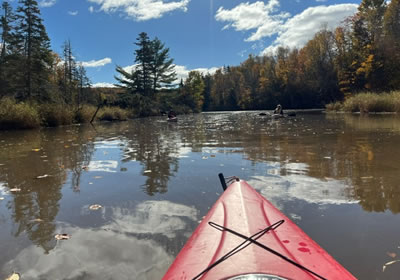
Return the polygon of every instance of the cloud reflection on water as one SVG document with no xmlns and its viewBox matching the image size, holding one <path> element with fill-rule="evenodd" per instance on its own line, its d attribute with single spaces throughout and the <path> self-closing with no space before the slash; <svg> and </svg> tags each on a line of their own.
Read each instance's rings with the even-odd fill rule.
<svg viewBox="0 0 400 280">
<path fill-rule="evenodd" d="M 116 208 L 111 208 L 113 222 L 107 227 L 124 233 L 147 234 L 160 234 L 172 239 L 176 236 L 176 232 L 186 229 L 187 220 L 196 221 L 197 217 L 197 210 L 193 207 L 188 206 L 167 201 L 145 201 L 137 205 L 135 209 L 115 207 Z"/>
<path fill-rule="evenodd" d="M 358 203 L 358 200 L 355 200 L 351 194 L 351 187 L 345 181 L 330 179 L 322 180 L 304 175 L 295 173 L 284 176 L 254 176 L 247 182 L 256 189 L 259 190 L 262 195 L 279 207 L 281 201 L 289 201 L 295 199 L 306 201 L 308 203 L 314 203 L 320 205 L 333 204 L 337 205 L 342 204 L 349 204 Z"/>
<path fill-rule="evenodd" d="M 36 246 L 30 246 L 19 253 L 15 259 L 5 265 L 3 271 L 11 271 L 15 270 L 19 272 L 25 280 L 32 279 L 159 279 L 162 274 L 171 262 L 173 258 L 156 242 L 149 240 L 143 240 L 117 232 L 111 231 L 76 228 L 77 227 L 65 227 L 65 230 L 71 234 L 71 240 L 59 242 L 55 249 L 44 255 L 43 250 Z"/>
<path fill-rule="evenodd" d="M 101 160 L 97 161 L 90 161 L 90 162 L 88 167 L 90 171 L 113 172 L 111 173 L 117 172 L 118 162 L 119 161 L 111 160 Z"/>
<path fill-rule="evenodd" d="M 161 244 L 154 241 L 152 237 L 162 235 L 170 239 L 176 238 L 178 232 L 185 232 L 188 222 L 197 221 L 197 212 L 195 208 L 167 201 L 144 201 L 131 208 L 107 207 L 105 211 L 111 218 L 106 224 L 97 229 L 81 228 L 60 222 L 57 229 L 72 236 L 68 241 L 59 241 L 56 247 L 46 255 L 40 247 L 32 245 L 22 250 L 15 259 L 9 262 L 3 267 L 2 271 L 18 271 L 25 280 L 34 279 L 160 279 L 170 264 L 174 259 Z M 147 238 L 142 238 L 144 233 Z"/>
<path fill-rule="evenodd" d="M 0 195 L 8 195 L 9 193 L 8 189 L 6 187 L 6 183 L 2 182 L 0 182 Z"/>
</svg>

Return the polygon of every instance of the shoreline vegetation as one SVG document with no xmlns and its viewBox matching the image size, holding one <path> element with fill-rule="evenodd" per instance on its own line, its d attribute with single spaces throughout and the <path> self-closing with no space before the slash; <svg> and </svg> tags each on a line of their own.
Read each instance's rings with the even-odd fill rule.
<svg viewBox="0 0 400 280">
<path fill-rule="evenodd" d="M 400 113 L 400 91 L 395 91 L 387 93 L 379 93 L 381 94 L 367 92 L 365 93 L 360 93 L 347 98 L 343 101 L 339 101 L 332 103 L 326 105 L 326 111 L 329 112 L 367 113 Z"/>
<path fill-rule="evenodd" d="M 375 112 L 400 112 L 400 0 L 362 0 L 356 13 L 343 21 L 341 25 L 334 29 L 322 28 L 301 48 L 278 47 L 274 53 L 251 55 L 238 66 L 224 66 L 211 73 L 202 73 L 198 71 L 190 71 L 185 79 L 179 79 L 168 47 L 156 37 L 151 39 L 146 32 L 141 32 L 134 43 L 133 60 L 123 63 L 134 67 L 115 66 L 115 88 L 94 88 L 81 62 L 76 61 L 71 41 L 66 39 L 59 54 L 50 48 L 50 41 L 36 0 L 2 1 L 0 12 L 0 130 L 54 126 L 90 122 L 95 114 L 97 120 L 124 120 L 131 118 L 161 115 L 173 110 L 178 114 L 196 113 L 206 111 L 273 110 L 279 103 L 286 110 L 325 108 L 329 111 L 356 112 L 366 113 Z"/>
<path fill-rule="evenodd" d="M 69 106 L 58 104 L 41 104 L 18 102 L 10 98 L 4 98 L 0 100 L 0 130 L 25 129 L 29 129 L 43 127 L 54 127 L 64 125 L 70 125 L 78 123 L 89 123 L 96 112 L 96 107 L 92 105 L 84 105 L 78 108 L 73 106 Z M 95 121 L 126 121 L 130 116 L 130 111 L 114 106 L 105 106 L 100 108 L 96 115 Z"/>
</svg>

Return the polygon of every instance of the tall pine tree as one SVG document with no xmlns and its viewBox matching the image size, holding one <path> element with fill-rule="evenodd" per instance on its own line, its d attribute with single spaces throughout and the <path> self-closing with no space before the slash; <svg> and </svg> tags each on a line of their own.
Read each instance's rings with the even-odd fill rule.
<svg viewBox="0 0 400 280">
<path fill-rule="evenodd" d="M 46 89 L 49 79 L 49 73 L 52 57 L 50 47 L 50 41 L 45 28 L 42 22 L 41 16 L 37 1 L 33 0 L 20 0 L 17 10 L 17 21 L 15 42 L 15 46 L 21 58 L 19 65 L 19 69 L 23 74 L 21 78 L 21 86 L 19 93 L 21 99 L 29 99 L 32 97 L 37 97 L 38 99 L 45 100 L 48 98 Z"/>
<path fill-rule="evenodd" d="M 120 74 L 114 78 L 119 82 L 118 86 L 126 89 L 127 93 L 136 94 L 136 101 L 142 115 L 147 115 L 152 108 L 152 103 L 154 98 L 154 94 L 163 87 L 167 87 L 173 83 L 176 78 L 176 74 L 174 70 L 173 59 L 169 58 L 169 49 L 165 47 L 163 43 L 157 38 L 151 41 L 146 32 L 141 32 L 135 44 L 138 47 L 135 51 L 135 64 L 130 72 L 127 71 L 118 65 L 115 70 Z"/>
<path fill-rule="evenodd" d="M 10 82 L 9 78 L 11 74 L 10 56 L 13 37 L 13 25 L 15 22 L 15 16 L 9 3 L 5 1 L 2 4 L 2 15 L 0 18 L 1 40 L 0 43 L 0 97 L 9 94 L 10 88 Z"/>
</svg>

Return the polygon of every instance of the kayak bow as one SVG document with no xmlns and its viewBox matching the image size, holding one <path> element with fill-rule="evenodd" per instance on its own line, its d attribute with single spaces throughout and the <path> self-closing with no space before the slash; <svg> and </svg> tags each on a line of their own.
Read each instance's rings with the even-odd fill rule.
<svg viewBox="0 0 400 280">
<path fill-rule="evenodd" d="M 279 280 L 294 279 L 298 280 L 315 279 L 343 280 L 356 278 L 352 275 L 287 217 L 256 191 L 245 181 L 238 179 L 229 185 L 196 229 L 176 258 L 164 276 L 163 280 L 178 279 L 230 279 L 239 280 L 250 279 Z"/>
</svg>

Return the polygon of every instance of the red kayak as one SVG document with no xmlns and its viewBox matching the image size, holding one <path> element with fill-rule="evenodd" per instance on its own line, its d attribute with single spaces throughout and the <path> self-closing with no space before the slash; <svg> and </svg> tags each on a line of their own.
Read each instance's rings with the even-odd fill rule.
<svg viewBox="0 0 400 280">
<path fill-rule="evenodd" d="M 164 280 L 177 279 L 230 279 L 234 280 L 255 279 L 271 280 L 304 279 L 316 279 L 343 280 L 356 278 L 341 265 L 288 218 L 243 180 L 235 179 L 226 189 L 199 225 L 178 255 L 164 276 Z"/>
</svg>

